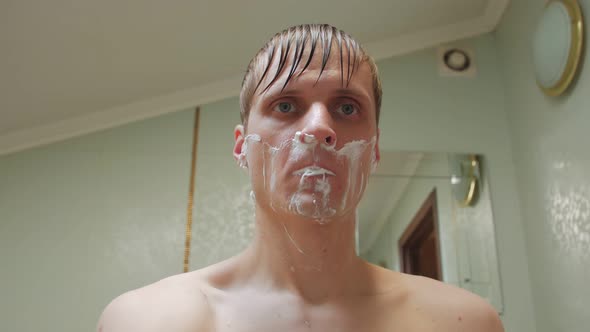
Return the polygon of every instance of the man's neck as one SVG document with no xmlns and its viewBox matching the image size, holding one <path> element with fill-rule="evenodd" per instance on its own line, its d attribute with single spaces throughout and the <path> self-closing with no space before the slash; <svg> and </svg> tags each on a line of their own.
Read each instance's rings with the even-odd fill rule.
<svg viewBox="0 0 590 332">
<path fill-rule="evenodd" d="M 257 207 L 256 216 L 256 235 L 252 244 L 244 254 L 241 269 L 250 282 L 259 282 L 264 287 L 281 288 L 293 292 L 308 301 L 321 303 L 354 291 L 362 277 L 362 260 L 355 254 L 355 213 L 322 224 L 314 220 L 305 219 L 290 215 L 281 215 Z"/>
</svg>

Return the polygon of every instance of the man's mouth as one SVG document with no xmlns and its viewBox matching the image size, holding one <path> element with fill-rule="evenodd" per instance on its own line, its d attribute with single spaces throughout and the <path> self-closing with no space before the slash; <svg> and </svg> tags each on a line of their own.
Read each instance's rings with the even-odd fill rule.
<svg viewBox="0 0 590 332">
<path fill-rule="evenodd" d="M 331 171 L 321 167 L 317 166 L 308 166 L 293 172 L 293 175 L 301 176 L 316 176 L 325 175 L 336 176 L 334 175 L 336 174 Z"/>
</svg>

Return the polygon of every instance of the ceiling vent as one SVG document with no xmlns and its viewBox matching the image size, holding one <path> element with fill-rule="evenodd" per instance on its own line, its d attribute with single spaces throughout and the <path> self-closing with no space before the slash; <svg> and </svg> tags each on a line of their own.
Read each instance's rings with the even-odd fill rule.
<svg viewBox="0 0 590 332">
<path fill-rule="evenodd" d="M 442 46 L 437 49 L 437 58 L 439 71 L 439 75 L 445 77 L 476 77 L 476 67 L 474 54 L 471 48 L 454 46 Z"/>
</svg>

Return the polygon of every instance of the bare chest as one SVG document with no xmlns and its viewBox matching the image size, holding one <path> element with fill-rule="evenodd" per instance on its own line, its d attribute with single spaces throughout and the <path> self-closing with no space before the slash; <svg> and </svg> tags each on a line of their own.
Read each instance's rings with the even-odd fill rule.
<svg viewBox="0 0 590 332">
<path fill-rule="evenodd" d="M 270 306 L 266 306 L 259 303 L 252 303 L 247 308 L 243 307 L 224 308 L 215 311 L 214 325 L 214 332 L 308 332 L 312 331 L 321 332 L 419 332 L 445 332 L 444 327 L 435 320 L 422 313 L 399 308 L 395 309 L 382 307 L 365 303 L 357 305 L 316 307 L 310 309 L 293 303 L 277 304 Z"/>
</svg>

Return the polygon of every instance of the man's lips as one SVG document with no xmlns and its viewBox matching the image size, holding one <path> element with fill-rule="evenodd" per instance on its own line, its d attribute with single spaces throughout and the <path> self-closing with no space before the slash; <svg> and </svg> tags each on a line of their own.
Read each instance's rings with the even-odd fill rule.
<svg viewBox="0 0 590 332">
<path fill-rule="evenodd" d="M 293 172 L 293 175 L 297 175 L 297 176 L 301 175 L 306 176 L 314 176 L 325 175 L 336 176 L 334 175 L 336 174 L 331 171 L 321 167 L 317 166 L 308 166 Z"/>
</svg>

